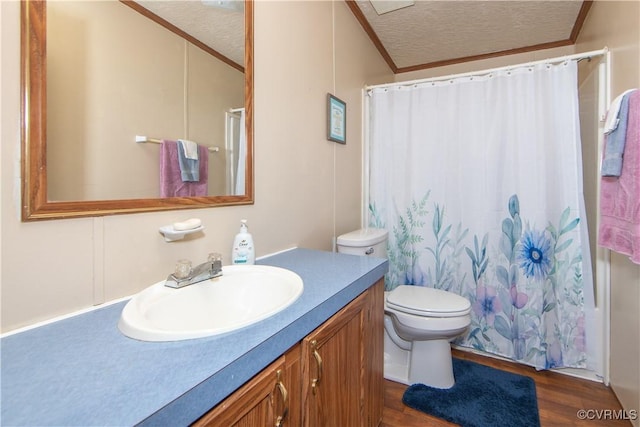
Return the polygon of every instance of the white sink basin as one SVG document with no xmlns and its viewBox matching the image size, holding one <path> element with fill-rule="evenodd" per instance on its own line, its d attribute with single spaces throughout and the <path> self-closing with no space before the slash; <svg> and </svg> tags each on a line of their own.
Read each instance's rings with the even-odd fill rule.
<svg viewBox="0 0 640 427">
<path fill-rule="evenodd" d="M 265 319 L 281 311 L 297 300 L 303 291 L 303 280 L 292 271 L 276 267 L 256 265 L 232 265 L 223 267 L 222 276 L 178 289 L 171 288 L 164 286 L 164 280 L 155 284 L 135 295 L 124 308 L 118 324 L 120 331 L 126 336 L 145 341 L 171 341 L 206 337 L 233 331 Z"/>
</svg>

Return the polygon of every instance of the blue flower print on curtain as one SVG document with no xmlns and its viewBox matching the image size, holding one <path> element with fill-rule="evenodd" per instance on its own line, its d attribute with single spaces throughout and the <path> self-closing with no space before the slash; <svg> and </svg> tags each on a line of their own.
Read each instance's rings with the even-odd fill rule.
<svg viewBox="0 0 640 427">
<path fill-rule="evenodd" d="M 499 256 L 494 260 L 494 267 L 496 288 L 494 292 L 502 303 L 489 318 L 478 316 L 476 309 L 472 314 L 472 329 L 465 342 L 480 350 L 493 351 L 503 355 L 512 354 L 514 359 L 521 360 L 542 368 L 550 368 L 568 365 L 573 366 L 583 366 L 585 361 L 584 346 L 574 346 L 575 342 L 582 343 L 584 339 L 584 321 L 581 274 L 581 251 L 567 235 L 579 224 L 579 218 L 569 219 L 570 209 L 566 208 L 561 215 L 558 228 L 550 222 L 544 230 L 522 224 L 518 196 L 514 195 L 508 200 L 509 216 L 502 221 Z M 476 283 L 475 304 L 486 304 L 489 293 Z M 487 319 L 493 319 L 493 329 L 488 329 Z M 473 257 L 469 256 L 472 263 L 476 262 Z"/>
<path fill-rule="evenodd" d="M 475 302 L 472 304 L 472 308 L 477 318 L 483 320 L 491 327 L 494 323 L 496 314 L 502 312 L 502 307 L 498 297 L 496 288 L 488 286 L 478 286 L 476 290 Z"/>
<path fill-rule="evenodd" d="M 532 277 L 538 280 L 543 280 L 547 278 L 552 266 L 552 255 L 551 241 L 544 231 L 536 230 L 527 230 L 523 235 L 518 255 L 519 266 L 526 277 Z"/>
<path fill-rule="evenodd" d="M 542 368 L 566 366 L 583 367 L 586 361 L 584 327 L 582 268 L 581 249 L 570 236 L 579 223 L 579 218 L 570 218 L 571 209 L 566 207 L 555 225 L 550 221 L 544 229 L 522 220 L 518 195 L 512 195 L 506 204 L 509 213 L 494 230 L 471 236 L 463 224 L 447 224 L 444 205 L 438 203 L 428 204 L 430 191 L 423 198 L 410 204 L 391 226 L 388 252 L 390 267 L 386 283 L 387 291 L 401 284 L 428 286 L 455 292 L 469 299 L 472 306 L 471 314 L 472 322 L 467 334 L 455 342 L 460 345 L 511 358 Z M 386 228 L 386 215 L 371 204 L 371 226 Z"/>
</svg>

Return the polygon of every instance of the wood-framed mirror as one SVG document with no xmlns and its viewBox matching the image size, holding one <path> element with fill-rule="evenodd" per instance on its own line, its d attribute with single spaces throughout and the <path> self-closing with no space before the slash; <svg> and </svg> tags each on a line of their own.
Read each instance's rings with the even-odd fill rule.
<svg viewBox="0 0 640 427">
<path fill-rule="evenodd" d="M 243 160 L 244 174 L 236 173 L 236 192 L 228 182 L 224 185 L 227 189 L 186 197 L 171 195 L 163 197 L 157 189 L 151 191 L 157 194 L 139 196 L 135 193 L 105 197 L 90 192 L 88 197 L 64 196 L 57 190 L 52 197 L 54 179 L 54 157 L 63 158 L 62 169 L 71 172 L 66 181 L 76 181 L 84 174 L 75 163 L 63 163 L 80 153 L 86 156 L 84 144 L 97 137 L 84 135 L 79 137 L 73 134 L 75 125 L 82 125 L 87 106 L 82 107 L 82 115 L 71 115 L 73 108 L 52 108 L 48 102 L 48 66 L 52 58 L 47 58 L 47 2 L 43 0 L 26 0 L 21 2 L 21 113 L 22 221 L 29 221 L 183 209 L 252 204 L 254 199 L 253 156 L 253 0 L 245 0 L 243 7 L 244 36 L 243 75 L 244 87 L 240 89 L 244 104 L 235 109 L 230 108 L 226 111 L 243 110 L 242 120 L 236 120 L 236 133 L 243 133 L 247 144 L 235 153 L 236 162 Z M 224 141 L 225 135 L 219 136 L 211 143 L 205 140 L 214 132 L 198 131 L 193 123 L 197 114 L 191 112 L 192 106 L 184 101 L 184 111 L 164 113 L 172 117 L 183 116 L 183 123 L 177 127 L 185 132 L 162 130 L 169 120 L 158 117 L 151 121 L 159 130 L 140 120 L 125 137 L 115 134 L 121 130 L 119 124 L 111 123 L 109 146 L 128 159 L 135 155 L 126 154 L 124 150 L 138 150 L 146 160 L 154 163 L 156 171 L 127 166 L 124 171 L 116 171 L 105 179 L 112 181 L 120 179 L 129 187 L 138 182 L 132 171 L 141 169 L 155 181 L 159 181 L 159 152 L 165 140 L 187 139 L 206 144 L 209 149 L 209 162 L 224 162 L 229 150 Z M 149 18 L 150 25 L 160 24 L 185 40 L 171 43 L 180 48 L 200 52 L 199 40 L 190 36 L 154 13 L 142 13 L 135 2 L 110 0 Z M 48 140 L 48 133 L 53 133 L 52 123 L 57 123 L 62 113 L 72 116 L 71 126 L 58 126 L 70 134 L 58 139 L 77 141 L 71 155 L 53 152 L 53 140 Z M 94 171 L 114 160 L 101 161 L 103 155 L 94 153 L 91 167 L 87 159 L 79 161 L 83 166 Z M 73 93 L 84 93 L 79 79 L 71 75 L 66 79 L 78 84 Z M 219 118 L 225 111 L 215 111 L 215 120 L 225 120 L 225 131 L 229 133 L 229 115 L 224 119 Z M 193 84 L 185 78 L 183 99 L 198 97 L 186 94 Z M 184 53 L 184 64 L 194 62 L 192 56 L 202 54 Z M 149 141 L 161 144 L 140 144 L 140 135 L 145 135 Z M 145 70 L 151 80 L 160 67 Z M 102 188 L 100 182 L 90 181 L 85 187 Z M 166 97 L 170 90 L 151 91 Z M 180 61 L 175 68 L 186 68 Z M 55 94 L 49 87 L 49 98 Z M 119 169 L 111 162 L 110 169 Z M 69 90 L 62 95 L 69 97 Z M 149 105 L 157 105 L 148 99 Z M 201 76 L 207 72 L 197 71 Z M 166 102 L 172 106 L 178 103 Z M 238 128 L 240 122 L 245 126 Z"/>
</svg>

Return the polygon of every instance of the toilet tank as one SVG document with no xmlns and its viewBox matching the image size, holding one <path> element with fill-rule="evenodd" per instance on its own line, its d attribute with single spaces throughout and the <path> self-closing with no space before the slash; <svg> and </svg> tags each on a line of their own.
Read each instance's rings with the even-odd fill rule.
<svg viewBox="0 0 640 427">
<path fill-rule="evenodd" d="M 387 257 L 386 247 L 388 234 L 387 230 L 375 228 L 364 228 L 341 235 L 337 238 L 337 249 L 339 253 L 358 255 L 368 255 L 383 258 Z"/>
</svg>

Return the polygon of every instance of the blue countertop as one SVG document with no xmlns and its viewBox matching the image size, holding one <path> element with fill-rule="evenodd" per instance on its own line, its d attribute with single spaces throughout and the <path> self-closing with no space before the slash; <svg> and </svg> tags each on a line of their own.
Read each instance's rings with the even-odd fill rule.
<svg viewBox="0 0 640 427">
<path fill-rule="evenodd" d="M 388 268 L 387 260 L 304 249 L 294 249 L 262 259 L 256 263 L 290 269 L 300 275 L 304 282 L 304 292 L 296 302 L 281 312 L 259 323 L 234 332 L 207 338 L 161 343 L 139 341 L 125 337 L 117 328 L 118 319 L 126 302 L 121 302 L 3 338 L 0 342 L 1 360 L 1 425 L 112 426 L 149 425 L 166 426 L 188 425 L 221 401 L 383 276 Z"/>
</svg>

